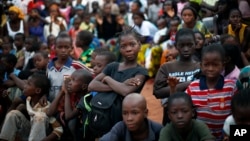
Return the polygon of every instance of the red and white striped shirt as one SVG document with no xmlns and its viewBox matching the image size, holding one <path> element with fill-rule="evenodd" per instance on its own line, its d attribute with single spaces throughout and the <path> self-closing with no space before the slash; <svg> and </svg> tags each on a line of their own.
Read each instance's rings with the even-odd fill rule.
<svg viewBox="0 0 250 141">
<path fill-rule="evenodd" d="M 214 89 L 208 89 L 206 85 L 206 81 L 204 76 L 200 78 L 200 79 L 193 82 L 189 85 L 186 91 L 186 93 L 190 95 L 192 98 L 193 103 L 197 109 L 197 119 L 204 121 L 208 126 L 212 133 L 217 139 L 221 139 L 222 135 L 222 130 L 225 119 L 231 114 L 231 101 L 232 97 L 236 91 L 236 85 L 234 81 L 229 79 L 224 79 L 222 76 L 221 78 Z"/>
</svg>

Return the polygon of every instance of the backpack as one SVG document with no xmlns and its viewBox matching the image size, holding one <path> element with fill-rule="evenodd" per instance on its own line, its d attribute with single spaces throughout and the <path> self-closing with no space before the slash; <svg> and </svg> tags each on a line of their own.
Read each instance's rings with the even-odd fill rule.
<svg viewBox="0 0 250 141">
<path fill-rule="evenodd" d="M 105 134 L 106 133 L 118 122 L 122 120 L 122 96 L 112 92 L 108 92 L 110 93 L 99 93 L 91 99 L 90 103 L 91 105 L 91 110 L 88 116 L 88 128 L 93 136 L 96 138 L 98 138 Z"/>
<path fill-rule="evenodd" d="M 83 101 L 82 99 L 80 100 L 78 105 L 77 108 L 80 109 L 81 113 L 80 118 L 80 132 L 82 133 L 80 133 L 84 141 L 85 140 L 89 141 L 93 141 L 96 140 L 92 136 L 90 132 L 88 126 L 89 128 L 89 113 L 90 113 L 92 108 L 91 107 L 90 102 L 92 98 L 92 95 L 91 94 L 87 94 L 83 97 Z"/>
</svg>

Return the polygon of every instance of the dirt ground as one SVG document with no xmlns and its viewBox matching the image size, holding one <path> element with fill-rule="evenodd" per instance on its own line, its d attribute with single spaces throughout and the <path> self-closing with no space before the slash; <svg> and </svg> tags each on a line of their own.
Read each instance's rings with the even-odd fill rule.
<svg viewBox="0 0 250 141">
<path fill-rule="evenodd" d="M 148 115 L 149 119 L 150 119 L 157 122 L 162 123 L 163 110 L 159 99 L 156 99 L 154 95 L 153 94 L 153 79 L 149 79 L 145 84 L 141 93 L 142 94 L 143 94 L 147 101 L 147 104 L 149 112 Z"/>
</svg>

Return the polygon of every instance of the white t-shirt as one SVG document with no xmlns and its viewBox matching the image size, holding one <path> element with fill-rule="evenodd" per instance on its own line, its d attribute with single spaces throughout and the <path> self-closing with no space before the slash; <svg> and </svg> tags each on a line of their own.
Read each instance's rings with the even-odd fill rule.
<svg viewBox="0 0 250 141">
<path fill-rule="evenodd" d="M 156 26 L 150 22 L 145 20 L 144 20 L 141 25 L 140 27 L 136 25 L 135 28 L 135 30 L 143 36 L 149 36 L 153 38 L 158 30 Z"/>
<path fill-rule="evenodd" d="M 48 35 L 49 36 L 51 34 L 55 36 L 56 38 L 58 35 L 58 34 L 61 30 L 60 31 L 60 26 L 58 24 L 52 23 L 52 30 L 50 33 L 50 27 L 49 29 L 50 25 L 50 24 L 45 25 L 44 28 L 44 36 L 46 39 Z M 58 16 L 58 20 L 62 22 L 65 28 L 67 29 L 67 25 L 65 20 L 63 18 L 59 17 Z M 49 16 L 44 19 L 50 23 L 51 23 L 51 17 Z"/>
<path fill-rule="evenodd" d="M 160 37 L 166 35 L 166 33 L 168 29 L 167 27 L 164 28 L 159 30 L 155 33 L 154 40 L 153 38 L 154 43 L 157 43 L 159 41 Z"/>
</svg>

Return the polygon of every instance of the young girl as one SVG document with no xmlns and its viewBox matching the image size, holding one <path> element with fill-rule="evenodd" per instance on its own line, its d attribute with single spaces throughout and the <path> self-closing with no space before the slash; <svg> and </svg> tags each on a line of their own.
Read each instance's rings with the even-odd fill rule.
<svg viewBox="0 0 250 141">
<path fill-rule="evenodd" d="M 247 44 L 247 40 L 246 40 L 250 35 L 250 27 L 248 25 L 241 23 L 242 14 L 241 13 L 238 9 L 233 9 L 230 11 L 229 18 L 229 23 L 230 23 L 225 30 L 224 33 L 226 33 L 235 37 L 240 46 L 244 53 L 245 52 L 248 50 Z"/>
<path fill-rule="evenodd" d="M 223 124 L 227 116 L 231 113 L 230 104 L 232 97 L 236 91 L 236 85 L 234 81 L 229 79 L 225 79 L 221 74 L 224 67 L 225 55 L 225 51 L 221 45 L 217 44 L 213 44 L 203 48 L 202 52 L 201 65 L 202 74 L 198 80 L 192 82 L 188 87 L 186 91 L 192 98 L 194 104 L 197 108 L 197 118 L 205 122 L 208 126 L 213 135 L 216 137 L 216 140 L 222 140 L 222 130 Z"/>
<path fill-rule="evenodd" d="M 214 141 L 215 138 L 212 136 L 206 124 L 205 124 L 201 121 L 193 119 L 192 118 L 194 117 L 195 113 L 195 109 L 192 100 L 190 96 L 183 92 L 177 92 L 179 93 L 175 93 L 169 97 L 168 102 L 168 115 L 171 121 L 171 123 L 166 125 L 161 131 L 159 141 L 170 141 L 175 140 L 182 141 L 180 140 L 191 141 L 199 140 L 206 141 Z"/>
<path fill-rule="evenodd" d="M 152 42 L 153 38 L 155 34 L 158 30 L 156 26 L 152 23 L 146 20 L 145 19 L 144 14 L 141 12 L 137 12 L 139 13 L 134 13 L 132 17 L 134 21 L 135 25 L 135 30 L 142 35 L 142 39 L 141 40 L 142 44 Z"/>
<path fill-rule="evenodd" d="M 196 44 L 194 55 L 194 59 L 198 61 L 202 60 L 201 59 L 201 52 L 203 47 L 205 43 L 205 38 L 204 34 L 203 34 L 199 31 L 195 31 L 194 34 L 195 34 Z"/>
<path fill-rule="evenodd" d="M 137 33 L 130 29 L 127 29 L 121 33 L 118 39 L 118 41 L 120 48 L 120 52 L 123 57 L 124 61 L 120 63 L 116 62 L 108 64 L 104 70 L 103 71 L 103 72 L 96 76 L 93 81 L 89 84 L 89 90 L 98 92 L 96 96 L 92 98 L 93 102 L 97 100 L 103 96 L 108 95 L 114 95 L 118 97 L 122 98 L 130 93 L 135 92 L 140 92 L 148 76 L 147 71 L 146 69 L 142 67 L 137 64 L 137 58 L 141 43 L 140 42 L 140 37 Z M 117 122 L 122 120 L 122 116 L 121 109 L 118 110 L 120 111 L 116 111 L 116 115 L 112 115 L 113 120 L 114 119 L 111 123 L 111 127 Z M 124 82 L 129 79 L 130 79 L 134 85 L 129 85 Z M 104 128 L 103 133 L 107 133 L 110 129 Z M 100 101 L 105 103 L 108 101 Z M 120 107 L 122 106 L 120 105 L 116 105 Z"/>
<path fill-rule="evenodd" d="M 49 22 L 49 24 L 44 26 L 44 37 L 46 38 L 51 34 L 55 36 L 59 36 L 58 35 L 60 31 L 65 31 L 67 27 L 66 21 L 65 20 L 63 16 L 61 16 L 61 13 L 60 13 L 58 5 L 55 3 L 54 3 L 50 5 L 49 10 L 50 16 L 46 17 L 45 20 Z"/>
<path fill-rule="evenodd" d="M 72 58 L 76 59 L 77 60 L 80 56 L 81 52 L 82 54 L 82 49 L 75 46 L 75 44 L 76 38 L 79 32 L 81 31 L 80 26 L 82 22 L 82 19 L 80 17 L 76 17 L 74 20 L 73 25 L 74 26 L 70 28 L 68 32 L 68 34 L 72 37 L 73 43 L 73 49 L 71 53 Z"/>
<path fill-rule="evenodd" d="M 233 96 L 231 103 L 232 115 L 229 116 L 226 120 L 223 127 L 223 130 L 225 134 L 224 140 L 222 141 L 229 141 L 228 138 L 230 135 L 230 125 L 249 125 L 250 123 L 250 105 L 249 100 L 250 102 L 250 97 L 249 92 L 250 94 L 250 89 L 241 89 L 237 94 Z"/>
<path fill-rule="evenodd" d="M 190 83 L 194 78 L 194 77 L 200 70 L 200 63 L 195 61 L 192 56 L 194 51 L 195 45 L 195 39 L 193 31 L 189 29 L 182 29 L 177 32 L 175 41 L 176 43 L 176 47 L 179 52 L 179 59 L 175 61 L 165 63 L 159 69 L 155 78 L 153 93 L 154 94 L 156 98 L 165 98 L 169 97 L 170 93 L 170 89 L 169 85 L 167 81 L 168 77 L 175 77 L 179 78 L 180 83 L 176 86 L 178 92 L 179 91 L 184 91 Z M 163 100 L 164 112 L 163 118 L 163 122 L 164 126 L 169 120 L 168 119 L 167 113 L 166 100 Z"/>
<path fill-rule="evenodd" d="M 204 34 L 206 38 L 207 37 L 211 37 L 211 34 L 204 24 L 200 21 L 197 21 L 197 17 L 198 15 L 195 9 L 191 7 L 187 6 L 188 7 L 184 7 L 181 13 L 181 18 L 183 19 L 183 23 L 179 25 L 178 29 L 184 28 L 188 28 L 194 30 L 194 31 L 197 30 Z"/>
</svg>

